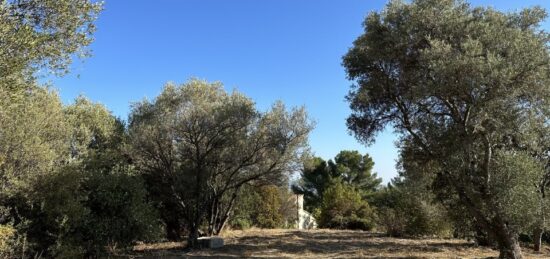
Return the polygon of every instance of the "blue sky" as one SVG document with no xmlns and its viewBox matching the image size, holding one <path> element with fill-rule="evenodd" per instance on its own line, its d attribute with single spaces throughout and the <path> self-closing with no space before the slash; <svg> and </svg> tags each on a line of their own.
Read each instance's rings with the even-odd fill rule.
<svg viewBox="0 0 550 259">
<path fill-rule="evenodd" d="M 290 106 L 305 106 L 317 125 L 310 137 L 310 145 L 315 154 L 326 159 L 332 158 L 341 150 L 356 150 L 369 153 L 374 159 L 376 172 L 387 182 L 396 175 L 395 162 L 398 154 L 393 142 L 397 139 L 390 128 L 379 135 L 375 144 L 366 148 L 348 134 L 344 121 L 350 112 L 344 98 L 352 83 L 346 80 L 345 72 L 341 65 L 341 58 L 351 46 L 354 39 L 362 33 L 362 21 L 369 12 L 381 10 L 387 1 L 379 0 L 185 0 L 131 1 L 105 0 L 105 9 L 97 22 L 98 30 L 92 45 L 93 57 L 75 63 L 70 75 L 52 80 L 65 102 L 69 102 L 81 93 L 96 101 L 104 104 L 116 115 L 126 119 L 131 102 L 157 96 L 167 81 L 182 83 L 192 77 L 223 82 L 227 90 L 237 89 L 255 100 L 259 109 L 266 110 L 275 100 L 281 100 Z M 489 5 L 501 10 L 511 11 L 537 4 L 550 9 L 550 2 L 543 0 L 512 1 L 478 0 L 472 4 Z"/>
</svg>

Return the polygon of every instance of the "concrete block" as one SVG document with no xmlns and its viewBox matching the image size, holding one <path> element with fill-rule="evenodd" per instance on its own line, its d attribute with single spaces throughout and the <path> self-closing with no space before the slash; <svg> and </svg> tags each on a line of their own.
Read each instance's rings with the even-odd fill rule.
<svg viewBox="0 0 550 259">
<path fill-rule="evenodd" d="M 200 237 L 199 236 L 198 241 L 201 247 L 206 248 L 219 248 L 223 247 L 224 243 L 223 238 L 222 238 L 218 236 L 213 236 L 209 237 Z"/>
</svg>

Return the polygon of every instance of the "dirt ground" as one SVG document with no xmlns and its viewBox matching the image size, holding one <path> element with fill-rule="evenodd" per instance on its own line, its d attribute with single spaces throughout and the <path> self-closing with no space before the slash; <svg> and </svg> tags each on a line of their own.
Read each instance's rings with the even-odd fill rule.
<svg viewBox="0 0 550 259">
<path fill-rule="evenodd" d="M 385 237 L 379 234 L 360 231 L 332 230 L 290 230 L 278 229 L 274 230 L 253 229 L 244 231 L 230 231 L 223 234 L 225 244 L 224 248 L 189 251 L 183 251 L 183 243 L 168 243 L 144 244 L 136 246 L 131 254 L 123 257 L 128 258 L 242 258 L 246 257 L 261 258 L 485 258 L 498 256 L 498 251 L 482 247 L 476 247 L 473 243 L 457 239 L 402 239 Z M 550 258 L 550 247 L 544 247 L 543 253 L 535 253 L 530 248 L 524 247 L 523 251 L 525 258 Z"/>
</svg>

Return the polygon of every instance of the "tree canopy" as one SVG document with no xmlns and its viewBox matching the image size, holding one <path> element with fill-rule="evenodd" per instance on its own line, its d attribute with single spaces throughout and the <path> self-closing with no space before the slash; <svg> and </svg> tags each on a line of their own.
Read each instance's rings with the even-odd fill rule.
<svg viewBox="0 0 550 259">
<path fill-rule="evenodd" d="M 89 54 L 86 48 L 93 40 L 92 35 L 95 30 L 94 22 L 102 8 L 102 2 L 64 0 L 0 0 L 0 36 L 2 44 L 0 50 L 0 87 L 14 89 L 29 87 L 24 82 L 30 80 L 38 69 L 43 68 L 56 74 L 66 74 L 74 54 L 85 56 Z"/>
<path fill-rule="evenodd" d="M 189 245 L 194 246 L 200 225 L 206 220 L 209 227 L 209 233 L 217 234 L 224 226 L 230 214 L 239 190 L 243 185 L 253 181 L 262 181 L 274 183 L 284 180 L 285 175 L 291 172 L 296 168 L 307 143 L 307 138 L 312 126 L 303 108 L 296 108 L 288 111 L 281 102 L 275 103 L 268 112 L 260 112 L 256 110 L 253 101 L 236 91 L 227 94 L 220 83 L 210 83 L 200 80 L 194 79 L 178 86 L 169 83 L 160 95 L 152 102 L 146 100 L 135 105 L 130 117 L 129 130 L 136 161 L 140 169 L 150 177 L 157 178 L 172 200 L 183 212 L 182 216 L 189 225 L 191 233 Z"/>
</svg>

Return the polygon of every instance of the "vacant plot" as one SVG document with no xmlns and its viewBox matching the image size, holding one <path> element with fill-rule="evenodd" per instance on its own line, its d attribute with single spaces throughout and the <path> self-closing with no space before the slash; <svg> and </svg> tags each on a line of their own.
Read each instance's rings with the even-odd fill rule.
<svg viewBox="0 0 550 259">
<path fill-rule="evenodd" d="M 377 234 L 359 231 L 321 230 L 271 230 L 254 229 L 245 231 L 229 231 L 224 236 L 226 245 L 222 248 L 191 251 L 184 251 L 181 243 L 166 243 L 136 246 L 133 254 L 125 256 L 131 258 L 182 258 L 186 257 L 201 258 L 240 258 L 245 257 L 268 258 L 477 258 L 498 257 L 498 252 L 489 248 L 477 247 L 473 243 L 457 239 L 406 239 L 390 238 Z M 546 246 L 543 253 L 536 253 L 528 248 L 524 248 L 524 253 L 527 258 L 550 258 L 550 250 Z"/>
</svg>

